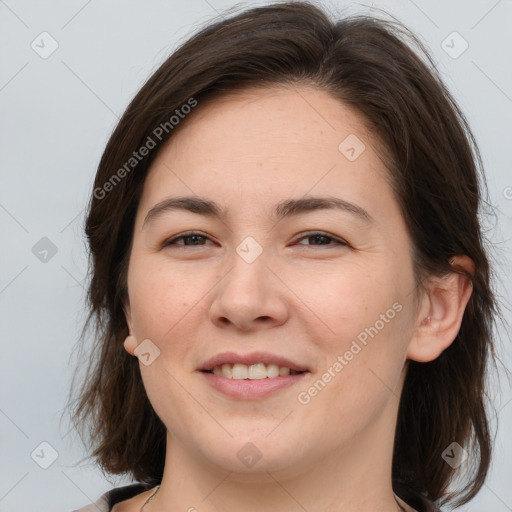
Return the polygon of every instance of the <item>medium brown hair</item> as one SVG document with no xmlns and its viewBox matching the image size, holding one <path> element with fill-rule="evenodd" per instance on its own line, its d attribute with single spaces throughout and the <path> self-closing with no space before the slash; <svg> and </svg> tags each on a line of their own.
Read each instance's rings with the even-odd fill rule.
<svg viewBox="0 0 512 512">
<path fill-rule="evenodd" d="M 478 148 L 462 112 L 447 89 L 422 43 L 399 23 L 361 14 L 334 21 L 322 10 L 306 2 L 288 2 L 253 8 L 211 23 L 182 44 L 146 82 L 128 106 L 106 146 L 97 171 L 86 222 L 86 232 L 90 249 L 89 322 L 96 327 L 94 355 L 72 407 L 74 423 L 93 449 L 92 455 L 106 472 L 113 474 L 127 473 L 140 482 L 160 481 L 164 468 L 166 429 L 150 405 L 141 378 L 138 360 L 128 355 L 122 346 L 128 330 L 123 308 L 127 296 L 126 277 L 136 211 L 145 179 L 159 148 L 188 120 L 169 123 L 171 116 L 192 100 L 199 106 L 231 90 L 245 87 L 306 84 L 322 89 L 362 114 L 383 152 L 390 182 L 409 231 L 418 294 L 428 277 L 451 273 L 450 257 L 465 253 L 474 261 L 473 290 L 456 339 L 436 360 L 425 364 L 410 361 L 399 407 L 392 471 L 395 492 L 410 486 L 442 504 L 456 499 L 458 505 L 468 502 L 482 487 L 490 464 L 491 440 L 486 402 L 486 371 L 493 351 L 494 321 L 498 309 L 491 285 L 492 274 L 478 216 L 482 208 L 485 180 Z M 443 460 L 442 452 L 454 441 L 468 450 L 470 470 L 459 488 L 449 493 L 448 486 L 458 472 Z M 155 147 L 135 164 L 130 158 L 151 139 Z"/>
</svg>

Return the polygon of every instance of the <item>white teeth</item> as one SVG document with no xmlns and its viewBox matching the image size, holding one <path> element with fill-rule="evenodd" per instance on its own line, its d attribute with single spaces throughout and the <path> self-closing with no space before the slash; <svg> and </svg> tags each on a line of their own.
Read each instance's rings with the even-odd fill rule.
<svg viewBox="0 0 512 512">
<path fill-rule="evenodd" d="M 232 368 L 232 378 L 235 379 L 247 379 L 248 377 L 248 368 L 246 365 L 238 364 L 234 364 Z M 224 364 L 223 367 L 225 366 Z"/>
<path fill-rule="evenodd" d="M 221 368 L 221 374 L 225 377 L 229 378 L 233 378 L 232 369 L 232 365 L 228 364 L 224 364 Z"/>
<path fill-rule="evenodd" d="M 267 378 L 267 370 L 265 365 L 261 363 L 260 363 L 249 366 L 248 374 L 248 378 L 250 379 L 254 379 L 254 380 Z"/>
<path fill-rule="evenodd" d="M 235 365 L 226 363 L 221 366 L 215 366 L 212 370 L 214 374 L 237 380 L 247 379 L 254 380 L 269 378 L 274 378 L 280 376 L 286 376 L 295 374 L 299 372 L 291 372 L 290 368 L 286 367 L 280 367 L 276 364 L 270 364 L 266 365 L 262 363 L 254 364 L 250 366 L 238 363 L 234 364 Z"/>
<path fill-rule="evenodd" d="M 278 376 L 279 374 L 279 366 L 275 364 L 270 364 L 268 365 L 267 366 L 267 374 L 268 378 L 273 378 Z"/>
</svg>

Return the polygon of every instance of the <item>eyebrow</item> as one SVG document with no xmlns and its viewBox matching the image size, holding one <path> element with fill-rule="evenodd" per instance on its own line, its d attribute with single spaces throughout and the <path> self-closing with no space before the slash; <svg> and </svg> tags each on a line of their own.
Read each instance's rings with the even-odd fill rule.
<svg viewBox="0 0 512 512">
<path fill-rule="evenodd" d="M 287 217 L 295 216 L 308 213 L 319 210 L 340 210 L 353 215 L 366 223 L 370 223 L 374 221 L 372 217 L 366 210 L 359 206 L 338 198 L 332 197 L 326 197 L 309 196 L 297 199 L 290 199 L 282 201 L 276 204 L 273 210 L 273 218 L 279 221 Z M 143 227 L 163 214 L 169 211 L 181 210 L 215 218 L 223 218 L 226 212 L 215 202 L 207 199 L 196 196 L 181 196 L 167 199 L 157 204 L 149 210 L 143 222 Z"/>
</svg>

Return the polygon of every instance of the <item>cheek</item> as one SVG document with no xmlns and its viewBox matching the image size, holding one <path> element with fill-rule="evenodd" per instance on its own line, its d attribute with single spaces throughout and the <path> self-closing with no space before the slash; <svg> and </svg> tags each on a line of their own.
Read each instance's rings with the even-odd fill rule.
<svg viewBox="0 0 512 512">
<path fill-rule="evenodd" d="M 356 326 L 356 319 L 351 319 L 351 325 L 345 326 L 345 332 L 339 335 L 336 343 L 330 346 L 324 360 L 325 364 L 309 387 L 299 390 L 303 393 L 297 397 L 307 416 L 322 418 L 322 428 L 326 440 L 338 439 L 341 446 L 346 439 L 356 438 L 361 431 L 377 423 L 389 403 L 399 399 L 400 393 L 399 385 L 404 359 L 404 352 L 400 339 L 403 329 L 402 310 L 380 330 L 381 324 L 372 323 L 369 328 Z M 363 336 L 356 337 L 363 332 Z"/>
<path fill-rule="evenodd" d="M 369 412 L 376 408 L 372 405 L 387 400 L 397 384 L 401 373 L 406 351 L 410 312 L 407 308 L 406 296 L 402 293 L 399 281 L 389 273 L 359 272 L 340 274 L 336 280 L 333 275 L 329 282 L 329 295 L 317 297 L 318 303 L 323 302 L 323 307 L 318 309 L 323 324 L 329 327 L 326 336 L 310 338 L 317 344 L 317 352 L 322 354 L 322 364 L 319 370 L 319 379 L 313 389 L 305 390 L 308 397 L 326 407 L 333 402 L 340 411 L 351 411 L 368 408 Z"/>
<path fill-rule="evenodd" d="M 388 268 L 379 268 L 378 265 L 348 264 L 341 262 L 338 268 L 334 268 L 329 272 L 315 272 L 298 277 L 294 286 L 294 291 L 310 309 L 309 317 L 313 313 L 317 320 L 316 325 L 321 324 L 321 331 L 326 332 L 322 338 L 324 344 L 328 339 L 336 350 L 346 350 L 345 345 L 358 336 L 364 342 L 366 329 L 371 329 L 377 322 L 377 331 L 388 330 L 388 324 L 393 320 L 397 313 L 393 305 L 400 296 L 398 282 L 389 276 Z M 385 319 L 380 320 L 383 314 Z"/>
<path fill-rule="evenodd" d="M 132 318 L 134 330 L 143 336 L 162 340 L 170 330 L 179 329 L 181 320 L 186 316 L 193 314 L 193 310 L 200 305 L 200 300 L 205 294 L 209 288 L 207 280 L 201 279 L 197 272 L 191 270 L 173 268 L 160 264 L 143 264 L 134 259 L 128 275 L 128 285 Z"/>
</svg>

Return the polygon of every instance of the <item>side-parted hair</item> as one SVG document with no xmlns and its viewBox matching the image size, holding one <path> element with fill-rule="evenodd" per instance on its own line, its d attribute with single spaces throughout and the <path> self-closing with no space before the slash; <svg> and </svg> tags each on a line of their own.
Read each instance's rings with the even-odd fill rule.
<svg viewBox="0 0 512 512">
<path fill-rule="evenodd" d="M 402 497 L 409 486 L 441 504 L 454 501 L 457 506 L 468 502 L 482 487 L 489 468 L 492 445 L 486 399 L 486 371 L 494 355 L 494 322 L 498 308 L 491 284 L 493 277 L 478 216 L 485 202 L 482 197 L 485 182 L 480 154 L 466 119 L 440 77 L 429 54 L 420 41 L 398 22 L 367 15 L 353 15 L 334 22 L 323 10 L 306 2 L 287 2 L 252 8 L 211 23 L 180 45 L 150 77 L 130 103 L 108 141 L 98 167 L 85 226 L 90 251 L 89 316 L 84 332 L 94 325 L 94 350 L 76 394 L 70 402 L 73 421 L 101 468 L 109 474 L 127 474 L 141 482 L 159 482 L 163 474 L 167 431 L 146 396 L 137 359 L 127 354 L 122 343 L 129 333 L 123 308 L 127 298 L 127 270 L 137 208 L 147 173 L 160 147 L 187 122 L 186 113 L 227 92 L 245 87 L 312 86 L 324 90 L 362 115 L 375 141 L 381 148 L 391 184 L 408 230 L 418 295 L 430 276 L 441 276 L 453 271 L 449 260 L 455 255 L 468 255 L 475 264 L 475 274 L 467 275 L 474 287 L 455 341 L 435 360 L 426 364 L 410 360 L 399 408 L 392 469 L 394 491 Z M 458 474 L 441 456 L 453 441 L 464 447 L 470 457 L 461 468 L 470 466 L 457 489 L 447 488 Z"/>
</svg>

